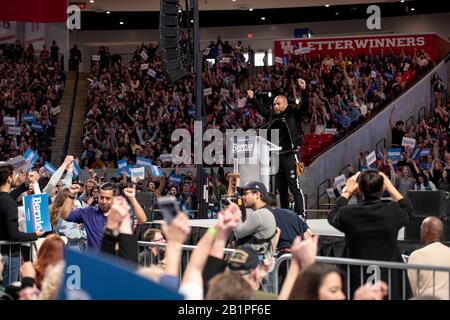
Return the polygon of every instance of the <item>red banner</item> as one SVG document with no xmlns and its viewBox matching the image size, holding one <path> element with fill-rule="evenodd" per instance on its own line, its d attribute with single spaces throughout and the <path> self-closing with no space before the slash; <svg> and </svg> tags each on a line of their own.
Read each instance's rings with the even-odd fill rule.
<svg viewBox="0 0 450 320">
<path fill-rule="evenodd" d="M 328 55 L 332 57 L 338 56 L 341 51 L 343 55 L 368 54 L 370 49 L 373 54 L 379 54 L 383 48 L 384 54 L 388 54 L 392 51 L 397 54 L 404 50 L 405 54 L 412 55 L 415 49 L 420 50 L 424 50 L 434 60 L 441 58 L 439 55 L 439 37 L 435 34 L 423 34 L 415 35 L 404 34 L 400 35 L 353 36 L 345 37 L 312 38 L 308 39 L 301 38 L 291 39 L 275 40 L 274 47 L 275 57 L 282 57 L 288 55 L 295 55 L 310 54 L 314 59 L 319 53 L 322 58 Z"/>
<path fill-rule="evenodd" d="M 33 22 L 42 23 L 65 22 L 67 19 L 67 0 L 0 0 L 0 20 L 10 21 Z"/>
</svg>

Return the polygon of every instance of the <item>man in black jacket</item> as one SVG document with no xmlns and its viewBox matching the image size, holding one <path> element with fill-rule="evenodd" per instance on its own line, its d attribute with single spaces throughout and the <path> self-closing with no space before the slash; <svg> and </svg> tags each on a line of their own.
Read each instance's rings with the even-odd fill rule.
<svg viewBox="0 0 450 320">
<path fill-rule="evenodd" d="M 6 164 L 2 164 L 0 167 L 0 241 L 9 241 L 18 242 L 35 241 L 39 236 L 43 235 L 43 232 L 29 233 L 24 233 L 19 231 L 18 218 L 18 206 L 10 193 L 12 185 L 15 184 L 14 170 L 13 166 Z M 3 273 L 4 277 L 3 285 L 6 285 L 18 279 L 20 258 L 20 245 L 5 245 L 1 247 L 1 253 L 5 257 L 6 265 Z"/>
<path fill-rule="evenodd" d="M 398 233 L 403 226 L 407 225 L 414 210 L 409 199 L 403 197 L 384 174 L 375 170 L 367 170 L 361 174 L 357 173 L 348 180 L 343 193 L 337 200 L 328 217 L 329 223 L 345 234 L 347 258 L 382 261 L 403 262 L 397 245 Z M 391 270 L 390 279 L 386 269 L 381 270 L 381 279 L 390 285 L 391 299 L 402 299 L 402 278 L 400 270 Z M 361 271 L 359 267 L 351 268 L 351 295 L 361 284 Z M 348 200 L 358 189 L 363 195 L 364 201 L 357 205 L 348 205 Z M 386 190 L 391 196 L 393 201 L 382 202 L 380 198 Z M 364 269 L 364 282 L 374 273 Z M 406 280 L 405 289 L 409 289 L 409 284 Z M 407 299 L 409 290 L 404 291 Z"/>
<path fill-rule="evenodd" d="M 308 108 L 308 94 L 306 90 L 306 82 L 300 78 L 298 81 L 299 86 L 302 91 L 302 99 L 301 104 L 293 105 L 288 105 L 288 99 L 282 95 L 275 97 L 273 105 L 273 110 L 264 106 L 255 98 L 252 90 L 247 91 L 249 100 L 256 108 L 259 113 L 270 121 L 262 128 L 270 130 L 279 129 L 279 139 L 282 149 L 279 154 L 279 169 L 276 175 L 276 188 L 280 195 L 280 203 L 282 208 L 289 209 L 288 192 L 288 188 L 293 195 L 295 200 L 295 211 L 299 214 L 304 215 L 305 205 L 302 191 L 299 184 L 296 167 L 300 161 L 299 156 L 299 149 L 303 141 L 302 134 L 299 125 L 301 116 Z"/>
</svg>

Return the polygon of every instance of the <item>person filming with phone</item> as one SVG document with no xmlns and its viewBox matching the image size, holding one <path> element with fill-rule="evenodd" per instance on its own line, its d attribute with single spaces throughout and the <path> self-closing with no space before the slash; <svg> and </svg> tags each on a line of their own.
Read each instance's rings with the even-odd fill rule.
<svg viewBox="0 0 450 320">
<path fill-rule="evenodd" d="M 305 113 L 308 109 L 309 100 L 308 93 L 306 89 L 306 82 L 302 79 L 298 79 L 298 84 L 302 93 L 301 103 L 294 105 L 288 105 L 288 98 L 283 95 L 276 96 L 273 103 L 273 109 L 264 106 L 256 99 L 253 90 L 247 90 L 249 102 L 254 106 L 261 115 L 269 121 L 262 129 L 272 130 L 273 129 L 278 130 L 280 145 L 282 149 L 279 153 L 279 169 L 276 175 L 276 187 L 280 195 L 281 208 L 289 209 L 288 192 L 288 188 L 294 196 L 295 202 L 295 212 L 301 215 L 305 215 L 305 202 L 303 197 L 303 193 L 298 182 L 298 176 L 302 173 L 303 168 L 299 158 L 299 151 L 303 141 L 301 130 L 298 124 L 303 113 Z"/>
<path fill-rule="evenodd" d="M 382 261 L 403 262 L 397 243 L 399 230 L 408 224 L 414 210 L 409 199 L 402 196 L 384 173 L 373 170 L 367 170 L 362 173 L 358 172 L 348 180 L 342 194 L 337 200 L 328 217 L 328 222 L 334 227 L 345 234 L 347 258 Z M 392 299 L 402 299 L 402 279 L 401 270 L 392 270 L 390 282 Z M 351 295 L 360 284 L 360 268 L 351 267 Z M 356 191 L 363 195 L 363 203 L 355 205 L 347 205 L 350 198 Z M 385 191 L 389 193 L 393 201 L 381 201 L 381 196 Z M 386 268 L 381 270 L 381 280 L 388 282 L 388 273 Z M 364 271 L 364 282 L 372 273 Z M 405 287 L 409 287 L 408 282 Z"/>
</svg>

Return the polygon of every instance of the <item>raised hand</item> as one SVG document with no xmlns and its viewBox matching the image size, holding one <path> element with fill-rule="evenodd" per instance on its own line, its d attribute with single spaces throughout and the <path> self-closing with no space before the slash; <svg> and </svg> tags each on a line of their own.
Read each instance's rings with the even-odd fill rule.
<svg viewBox="0 0 450 320">
<path fill-rule="evenodd" d="M 247 95 L 249 99 L 253 99 L 254 95 L 254 94 L 253 90 L 247 90 Z"/>
<path fill-rule="evenodd" d="M 80 185 L 76 184 L 72 184 L 69 188 L 68 190 L 70 194 L 76 196 L 81 190 L 82 189 Z"/>
<path fill-rule="evenodd" d="M 128 187 L 123 190 L 124 194 L 128 199 L 135 198 L 136 194 L 136 192 L 134 188 Z"/>
<path fill-rule="evenodd" d="M 63 164 L 67 166 L 73 162 L 74 158 L 72 155 L 67 155 L 65 158 L 65 159 L 63 163 Z"/>
<path fill-rule="evenodd" d="M 352 194 L 358 189 L 358 184 L 357 180 L 361 172 L 358 171 L 357 173 L 352 176 L 352 177 L 347 180 L 346 187 L 346 191 Z"/>
<path fill-rule="evenodd" d="M 301 268 L 304 268 L 314 263 L 315 262 L 315 258 L 317 254 L 318 246 L 319 236 L 314 236 L 303 241 L 300 236 L 297 236 L 292 245 L 291 250 L 292 255 Z"/>
<path fill-rule="evenodd" d="M 183 212 L 179 212 L 175 218 L 173 218 L 170 224 L 165 223 L 161 226 L 164 235 L 168 243 L 171 243 L 179 245 L 183 245 L 186 241 L 191 231 L 191 227 L 189 225 L 189 218 L 187 214 Z"/>
<path fill-rule="evenodd" d="M 306 88 L 306 84 L 305 80 L 301 79 L 298 79 L 298 84 L 301 89 L 301 90 L 305 90 Z"/>
</svg>

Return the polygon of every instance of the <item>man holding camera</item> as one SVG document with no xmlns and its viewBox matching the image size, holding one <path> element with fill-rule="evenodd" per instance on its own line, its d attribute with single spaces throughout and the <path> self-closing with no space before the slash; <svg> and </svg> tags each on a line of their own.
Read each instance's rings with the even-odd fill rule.
<svg viewBox="0 0 450 320">
<path fill-rule="evenodd" d="M 246 211 L 242 216 L 239 224 L 234 232 L 235 237 L 238 239 L 238 243 L 242 245 L 249 245 L 259 253 L 265 256 L 268 260 L 270 262 L 273 262 L 274 254 L 274 250 L 272 244 L 272 240 L 276 234 L 276 223 L 274 215 L 266 202 L 267 192 L 265 185 L 263 183 L 255 181 L 249 181 L 244 187 L 239 188 Z M 271 263 L 270 271 L 274 268 Z"/>
<path fill-rule="evenodd" d="M 247 91 L 249 100 L 256 108 L 259 113 L 270 121 L 262 128 L 267 129 L 277 129 L 279 133 L 279 139 L 282 149 L 279 154 L 279 169 L 276 175 L 276 187 L 280 195 L 281 208 L 289 209 L 288 192 L 288 188 L 293 195 L 295 200 L 295 211 L 299 214 L 304 215 L 305 209 L 303 194 L 298 181 L 298 176 L 302 173 L 303 167 L 299 159 L 299 150 L 303 140 L 301 131 L 298 124 L 300 120 L 302 113 L 308 109 L 308 93 L 306 90 L 306 82 L 299 78 L 298 84 L 302 92 L 302 99 L 300 104 L 292 105 L 288 105 L 288 100 L 286 96 L 280 95 L 275 97 L 272 110 L 264 106 L 255 98 L 252 90 Z"/>
<path fill-rule="evenodd" d="M 345 234 L 346 251 L 348 258 L 369 260 L 403 262 L 397 244 L 399 230 L 408 223 L 414 210 L 409 199 L 403 197 L 384 173 L 373 170 L 367 170 L 362 173 L 358 172 L 349 179 L 341 196 L 337 200 L 328 217 L 328 221 L 331 225 Z M 401 298 L 402 291 L 401 272 L 392 269 L 391 276 L 391 298 L 396 299 Z M 351 267 L 351 292 L 361 285 L 360 274 L 360 268 Z M 360 192 L 364 200 L 360 205 L 348 205 L 348 201 L 355 192 Z M 386 190 L 394 201 L 381 201 L 381 196 Z M 383 269 L 381 273 L 381 280 L 388 282 L 387 270 Z M 364 282 L 372 273 L 364 270 Z"/>
</svg>

